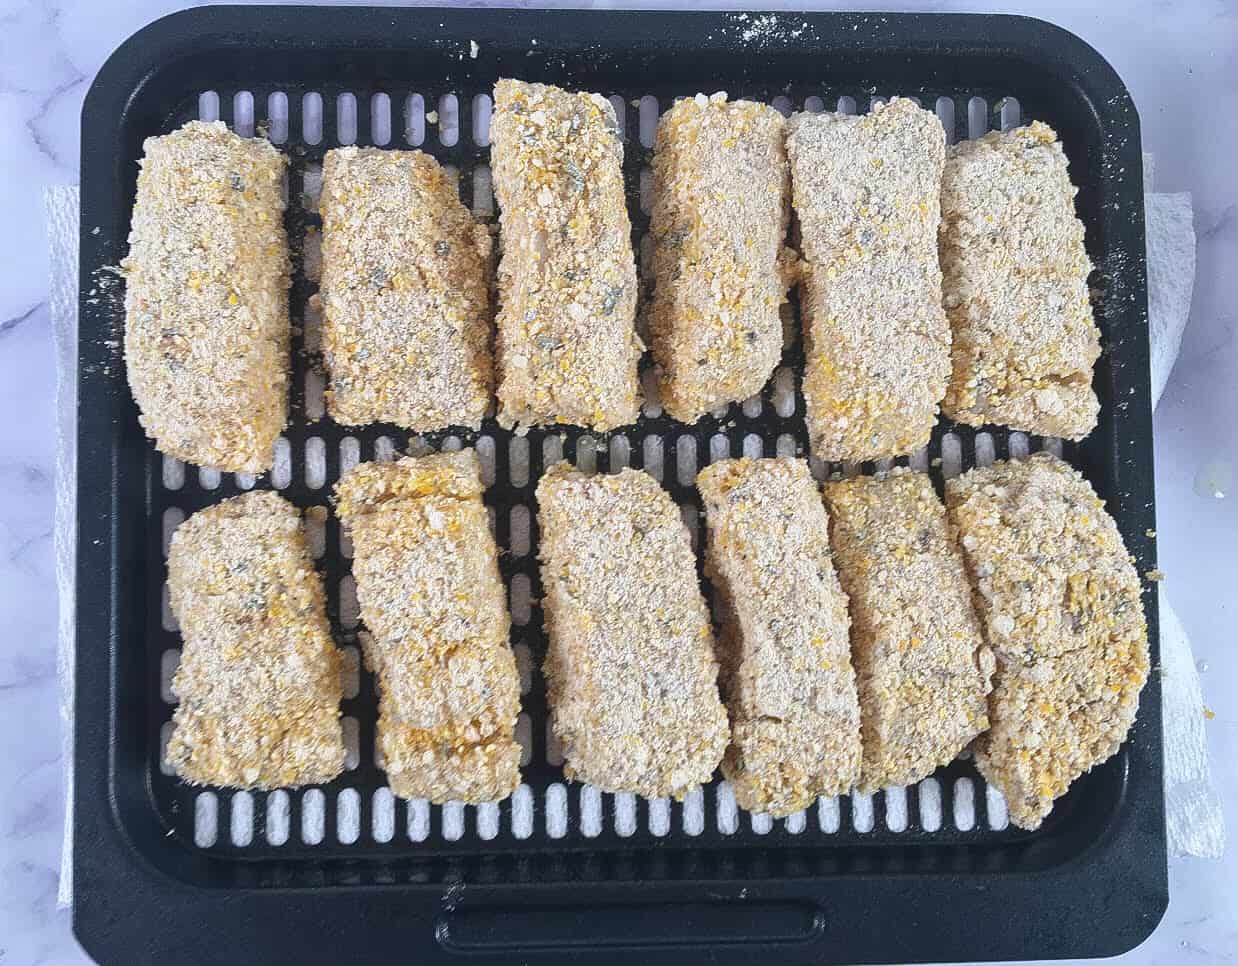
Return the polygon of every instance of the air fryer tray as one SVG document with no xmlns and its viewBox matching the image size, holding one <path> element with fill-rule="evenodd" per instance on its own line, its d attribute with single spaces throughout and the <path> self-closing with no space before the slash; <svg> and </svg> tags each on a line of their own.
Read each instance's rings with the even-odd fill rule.
<svg viewBox="0 0 1238 966">
<path fill-rule="evenodd" d="M 339 427 L 324 417 L 313 295 L 319 221 L 315 199 L 324 151 L 340 143 L 418 146 L 458 170 L 463 201 L 493 218 L 485 130 L 493 81 L 506 75 L 606 93 L 619 106 L 635 242 L 646 233 L 652 121 L 676 96 L 718 90 L 791 108 L 867 110 L 873 98 L 912 95 L 941 115 L 952 140 L 1035 117 L 1056 127 L 1068 153 L 1094 264 L 1094 300 L 1105 347 L 1094 381 L 1102 402 L 1100 426 L 1080 445 L 940 423 L 928 451 L 910 459 L 935 476 L 1047 446 L 1082 469 L 1108 504 L 1142 573 L 1155 565 L 1141 162 L 1138 118 L 1123 84 L 1091 47 L 1051 25 L 1018 17 L 263 7 L 212 7 L 161 19 L 126 42 L 101 70 L 83 108 L 74 927 L 84 946 L 104 963 L 434 962 L 465 954 L 493 961 L 763 961 L 823 963 L 1111 955 L 1150 933 L 1167 905 L 1158 675 L 1151 676 L 1131 738 L 1119 755 L 1078 782 L 1036 834 L 1008 827 L 1003 802 L 962 759 L 913 788 L 827 800 L 783 821 L 737 812 L 729 788 L 717 782 L 684 802 L 650 802 L 564 782 L 545 716 L 534 487 L 543 467 L 561 455 L 601 473 L 628 464 L 654 471 L 679 503 L 700 545 L 695 468 L 721 455 L 806 453 L 798 343 L 762 396 L 686 428 L 648 405 L 638 425 L 603 437 L 569 428 L 514 437 L 489 420 L 479 432 L 414 437 L 391 426 Z M 166 603 L 166 536 L 183 516 L 248 488 L 275 486 L 301 507 L 323 507 L 343 467 L 400 451 L 477 445 L 492 481 L 487 493 L 513 609 L 513 639 L 524 678 L 520 732 L 527 749 L 522 788 L 507 803 L 479 808 L 393 800 L 374 760 L 375 682 L 361 669 L 342 703 L 351 767 L 330 786 L 264 795 L 188 788 L 159 767 L 174 700 L 166 688 L 181 645 Z M 266 133 L 291 155 L 287 226 L 294 251 L 292 417 L 274 471 L 257 479 L 207 472 L 162 457 L 142 435 L 117 346 L 124 321 L 120 289 L 110 269 L 123 256 L 142 140 L 199 116 L 218 116 L 244 133 Z M 334 517 L 318 513 L 308 523 L 337 639 L 355 665 L 357 615 L 347 547 Z M 1144 597 L 1155 655 L 1156 600 Z"/>
</svg>

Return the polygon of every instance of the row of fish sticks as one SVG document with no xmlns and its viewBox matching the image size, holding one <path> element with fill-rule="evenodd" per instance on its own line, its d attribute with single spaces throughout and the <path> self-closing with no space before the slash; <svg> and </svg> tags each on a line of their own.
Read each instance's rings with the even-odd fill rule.
<svg viewBox="0 0 1238 966">
<path fill-rule="evenodd" d="M 926 444 L 940 408 L 951 419 L 1076 439 L 1093 429 L 1099 407 L 1090 383 L 1100 344 L 1088 297 L 1089 263 L 1063 151 L 1052 130 L 1040 123 L 947 148 L 940 121 L 909 99 L 896 98 L 864 116 L 804 112 L 786 120 L 772 107 L 717 95 L 682 99 L 661 117 L 653 156 L 652 271 L 648 330 L 666 412 L 686 423 L 762 390 L 783 353 L 783 303 L 798 282 L 806 351 L 802 382 L 812 453 L 820 459 L 866 461 L 909 453 Z M 500 222 L 496 285 L 490 234 L 460 202 L 453 178 L 422 152 L 346 147 L 327 152 L 322 176 L 323 264 L 320 295 L 329 415 L 340 424 L 388 423 L 419 432 L 478 425 L 493 409 L 505 429 L 569 423 L 604 432 L 637 422 L 640 409 L 638 290 L 615 110 L 604 96 L 503 79 L 496 85 L 491 158 Z M 221 124 L 196 122 L 145 144 L 127 260 L 125 351 L 130 382 L 147 431 L 165 454 L 225 470 L 259 472 L 271 467 L 274 441 L 286 423 L 289 373 L 288 260 L 280 186 L 287 160 L 266 141 L 239 138 Z"/>
<path fill-rule="evenodd" d="M 588 475 L 562 463 L 548 469 L 537 486 L 548 705 L 568 776 L 609 791 L 680 797 L 723 771 L 743 808 L 781 816 L 803 808 L 819 796 L 913 784 L 972 746 L 981 774 L 1005 794 L 1014 823 L 1034 829 L 1075 778 L 1117 751 L 1134 718 L 1149 663 L 1140 587 L 1115 525 L 1084 478 L 1059 459 L 1040 453 L 1026 460 L 978 468 L 947 482 L 944 506 L 926 475 L 905 470 L 816 484 L 802 459 L 722 459 L 697 476 L 709 528 L 704 567 L 717 593 L 713 617 L 700 588 L 690 536 L 669 493 L 643 471 Z M 378 753 L 396 795 L 471 802 L 501 800 L 519 783 L 519 678 L 508 640 L 510 623 L 475 453 L 468 450 L 357 466 L 336 488 L 336 510 L 352 534 L 365 659 L 379 690 Z M 186 643 L 172 689 L 180 698 L 166 760 L 188 781 L 250 788 L 327 782 L 343 769 L 338 658 L 296 510 L 274 492 L 252 492 L 196 513 L 174 533 L 169 562 L 171 601 Z"/>
</svg>

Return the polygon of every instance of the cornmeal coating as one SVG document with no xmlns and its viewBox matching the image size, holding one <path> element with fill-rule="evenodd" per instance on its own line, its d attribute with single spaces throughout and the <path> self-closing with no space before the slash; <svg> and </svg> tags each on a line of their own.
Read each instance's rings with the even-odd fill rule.
<svg viewBox="0 0 1238 966">
<path fill-rule="evenodd" d="M 326 152 L 320 207 L 323 219 L 323 264 L 320 296 L 324 313 L 323 350 L 331 381 L 326 400 L 333 420 L 350 426 L 383 421 L 422 433 L 460 425 L 478 428 L 490 404 L 493 390 L 488 282 L 489 234 L 460 201 L 455 181 L 434 159 L 421 152 L 349 147 Z"/>
<path fill-rule="evenodd" d="M 953 759 L 980 733 L 988 728 L 987 702 L 994 665 L 971 600 L 971 591 L 960 552 L 947 528 L 946 512 L 927 475 L 900 468 L 883 477 L 857 477 L 826 484 L 835 565 L 850 601 L 852 662 L 856 670 L 863 731 L 863 758 L 858 789 L 864 792 L 916 783 Z"/>
<path fill-rule="evenodd" d="M 623 149 L 612 104 L 599 94 L 567 92 L 548 85 L 501 79 L 497 84 L 491 130 L 494 189 L 501 211 L 501 258 L 498 270 L 500 308 L 497 319 L 496 357 L 499 369 L 499 421 L 504 427 L 568 423 L 604 432 L 636 421 L 639 403 L 638 361 L 643 349 L 634 327 L 637 291 L 636 272 L 622 171 Z"/>
<path fill-rule="evenodd" d="M 820 459 L 866 461 L 908 453 L 928 443 L 949 374 L 950 330 L 944 313 L 937 245 L 945 136 L 937 117 L 905 98 L 895 98 L 864 116 L 802 112 L 789 120 L 787 145 L 801 246 L 801 291 L 806 357 L 803 387 L 812 452 Z"/>
<path fill-rule="evenodd" d="M 1012 823 L 1034 830 L 1074 779 L 1117 752 L 1134 720 L 1150 663 L 1139 579 L 1115 523 L 1086 480 L 1064 462 L 1043 451 L 1019 462 L 1001 462 L 973 470 L 945 484 L 951 524 L 957 528 L 988 639 L 998 661 L 989 707 L 990 730 L 975 743 L 975 760 L 983 776 L 1005 794 Z"/>
<path fill-rule="evenodd" d="M 628 468 L 615 475 L 587 476 L 562 463 L 548 470 L 537 485 L 543 601 L 549 645 L 544 667 L 552 726 L 563 748 L 565 775 L 610 791 L 628 791 L 650 798 L 671 795 L 677 798 L 712 778 L 730 739 L 726 712 L 719 697 L 710 618 L 699 585 L 689 535 L 674 502 L 650 475 Z"/>
<path fill-rule="evenodd" d="M 519 783 L 520 748 L 513 736 L 519 709 L 519 680 L 508 638 L 510 621 L 484 502 L 479 462 L 472 449 L 383 463 L 364 463 L 351 470 L 336 486 L 337 513 L 350 530 L 355 549 L 353 569 L 361 617 L 369 634 L 363 640 L 366 663 L 376 676 L 380 695 L 378 737 L 391 790 L 399 797 L 479 803 L 505 799 Z"/>
<path fill-rule="evenodd" d="M 781 358 L 783 329 L 779 311 L 786 298 L 793 260 L 784 245 L 789 217 L 789 175 L 784 144 L 784 119 L 772 106 L 746 101 L 728 102 L 724 93 L 679 100 L 659 121 L 655 146 L 652 221 L 654 277 L 651 324 L 653 354 L 660 368 L 661 399 L 668 415 L 691 424 L 711 410 L 760 392 Z"/>
<path fill-rule="evenodd" d="M 129 239 L 129 255 L 121 262 L 126 279 L 124 348 L 129 384 L 141 412 L 140 422 L 161 452 L 194 464 L 236 472 L 263 472 L 274 464 L 274 442 L 286 424 L 290 333 L 288 310 L 289 262 L 283 221 L 285 157 L 264 139 L 245 139 L 229 131 L 222 122 L 191 122 L 171 134 L 145 140 Z"/>
<path fill-rule="evenodd" d="M 194 513 L 172 535 L 168 564 L 170 602 L 184 638 L 182 656 L 171 690 L 179 697 L 165 759 L 175 773 L 190 783 L 263 790 L 329 782 L 343 770 L 345 751 L 338 706 L 341 699 L 340 661 L 327 620 L 321 581 L 310 560 L 299 511 L 273 491 L 252 491 Z"/>
<path fill-rule="evenodd" d="M 765 459 L 725 459 L 708 466 L 696 478 L 708 515 L 707 571 L 724 602 L 719 650 L 724 694 L 731 720 L 732 740 L 722 767 L 742 808 L 781 817 L 805 807 L 818 796 L 848 792 L 859 776 L 861 753 L 860 709 L 849 651 L 847 601 L 831 560 L 826 509 L 806 463 L 792 458 Z"/>
<path fill-rule="evenodd" d="M 996 424 L 1037 434 L 1080 440 L 1095 427 L 1100 404 L 1092 388 L 1093 366 L 1100 353 L 1099 334 L 1091 310 L 1087 280 L 1092 267 L 1084 246 L 1084 229 L 1073 208 L 1076 189 L 1069 180 L 1066 157 L 1053 129 L 1036 121 L 1031 125 L 957 144 L 950 149 L 942 185 L 942 218 L 940 245 L 945 307 L 953 330 L 952 375 L 942 410 L 953 419 L 972 425 Z"/>
</svg>

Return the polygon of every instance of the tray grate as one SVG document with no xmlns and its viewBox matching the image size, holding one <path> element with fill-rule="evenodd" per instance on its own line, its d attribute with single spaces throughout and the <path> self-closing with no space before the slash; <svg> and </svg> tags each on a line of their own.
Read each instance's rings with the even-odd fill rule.
<svg viewBox="0 0 1238 966">
<path fill-rule="evenodd" d="M 572 429 L 513 438 L 488 421 L 479 434 L 414 438 L 382 424 L 348 432 L 324 418 L 313 311 L 319 221 L 312 205 L 326 148 L 344 141 L 422 147 L 459 172 L 462 200 L 493 218 L 486 140 L 489 92 L 500 75 L 613 94 L 621 108 L 634 240 L 647 230 L 649 146 L 655 117 L 678 95 L 717 90 L 790 108 L 867 110 L 874 97 L 903 93 L 940 112 L 953 139 L 1034 117 L 1055 126 L 1072 161 L 1104 349 L 1093 382 L 1103 406 L 1095 433 L 1063 452 L 1105 499 L 1142 573 L 1156 566 L 1139 123 L 1128 93 L 1110 67 L 1080 39 L 1038 20 L 1001 16 L 250 6 L 191 9 L 156 22 L 125 43 L 103 67 L 83 107 L 78 447 L 73 931 L 99 962 L 444 962 L 470 954 L 508 962 L 682 963 L 687 958 L 727 964 L 991 960 L 1115 955 L 1145 939 L 1167 906 L 1159 677 L 1150 676 L 1130 738 L 1118 755 L 1080 780 L 1033 835 L 1004 826 L 1003 803 L 979 782 L 970 762 L 956 761 L 916 787 L 822 802 L 782 822 L 736 812 L 727 786 L 717 782 L 684 803 L 650 802 L 565 784 L 545 732 L 534 487 L 545 463 L 561 456 L 602 473 L 625 463 L 659 474 L 700 539 L 695 468 L 724 454 L 802 452 L 807 440 L 795 381 L 803 359 L 793 344 L 761 397 L 684 428 L 651 407 L 637 426 L 603 437 Z M 181 643 L 164 611 L 164 535 L 181 517 L 250 487 L 276 487 L 301 508 L 323 508 L 343 467 L 405 449 L 476 445 L 494 474 L 487 493 L 516 624 L 511 637 L 524 672 L 525 787 L 498 807 L 433 807 L 391 799 L 374 756 L 374 682 L 360 669 L 343 703 L 355 767 L 323 788 L 259 795 L 190 789 L 160 771 L 161 736 L 173 709 L 165 689 Z M 291 154 L 287 224 L 294 251 L 295 383 L 277 470 L 261 479 L 209 473 L 162 459 L 143 438 L 117 346 L 124 320 L 114 266 L 123 257 L 142 139 L 214 113 L 243 132 L 267 133 Z M 979 462 L 1057 445 L 1052 441 L 941 424 L 917 462 L 936 480 Z M 356 610 L 346 546 L 333 517 L 318 510 L 309 523 L 338 644 L 355 663 Z M 1144 600 L 1156 662 L 1156 599 L 1151 583 Z M 994 920 L 994 903 L 1016 914 Z"/>
<path fill-rule="evenodd" d="M 1027 835 L 1008 826 L 1005 802 L 970 766 L 968 755 L 912 788 L 830 798 L 780 821 L 739 811 L 728 783 L 720 780 L 679 802 L 649 801 L 562 781 L 562 756 L 548 725 L 540 666 L 545 649 L 538 595 L 534 488 L 543 468 L 564 456 L 586 471 L 612 472 L 629 465 L 644 468 L 666 485 L 679 503 L 697 550 L 703 537 L 700 502 L 693 483 L 698 466 L 729 455 L 804 455 L 807 443 L 797 376 L 803 370 L 798 318 L 788 319 L 789 348 L 763 394 L 716 412 L 692 428 L 663 417 L 647 357 L 642 367 L 647 400 L 639 424 L 602 436 L 570 427 L 515 436 L 488 420 L 480 432 L 411 435 L 392 426 L 342 427 L 325 418 L 319 313 L 309 304 L 321 269 L 318 205 L 324 151 L 343 143 L 427 150 L 457 174 L 462 199 L 483 220 L 496 218 L 488 162 L 490 95 L 483 92 L 208 90 L 187 101 L 166 124 L 168 130 L 191 118 L 223 119 L 241 135 L 265 134 L 290 154 L 288 229 L 295 260 L 291 312 L 296 328 L 291 426 L 277 445 L 276 467 L 261 477 L 196 468 L 148 449 L 148 470 L 157 482 L 151 504 L 151 531 L 163 536 L 152 571 L 165 580 L 150 613 L 150 661 L 161 699 L 152 703 L 151 774 L 160 816 L 174 835 L 201 848 L 232 855 L 389 856 L 403 850 L 505 850 L 711 842 L 764 848 L 815 839 L 818 843 L 1018 841 Z M 523 707 L 517 726 L 524 780 L 510 801 L 476 807 L 396 800 L 386 786 L 375 746 L 376 693 L 372 676 L 359 666 L 358 615 L 349 541 L 328 509 L 329 492 L 339 476 L 359 461 L 464 446 L 477 447 L 510 604 Z M 194 789 L 178 782 L 161 762 L 175 699 L 169 685 L 179 659 L 179 635 L 169 607 L 165 561 L 170 534 L 187 513 L 255 486 L 276 488 L 305 509 L 311 550 L 326 579 L 329 613 L 348 668 L 343 705 L 346 773 L 323 788 L 257 793 Z M 611 95 L 625 140 L 625 170 L 636 249 L 647 266 L 653 130 L 671 97 L 626 91 Z M 1061 455 L 1061 441 L 941 424 L 926 449 L 896 462 L 930 471 L 938 482 L 976 464 L 1046 446 Z M 952 141 L 1020 123 L 1017 99 L 913 92 L 918 101 L 934 106 Z M 767 99 L 785 115 L 796 109 L 868 110 L 885 97 L 823 90 L 793 100 L 783 93 Z M 860 472 L 861 466 L 813 462 L 815 475 Z"/>
</svg>

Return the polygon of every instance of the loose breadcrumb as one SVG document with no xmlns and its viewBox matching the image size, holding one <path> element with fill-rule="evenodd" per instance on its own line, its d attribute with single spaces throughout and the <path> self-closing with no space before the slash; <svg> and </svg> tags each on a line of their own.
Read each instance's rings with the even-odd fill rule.
<svg viewBox="0 0 1238 966">
<path fill-rule="evenodd" d="M 793 260 L 784 245 L 789 215 L 789 175 L 784 144 L 784 119 L 774 107 L 747 101 L 728 102 L 724 93 L 683 99 L 663 115 L 658 125 L 653 168 L 654 178 L 652 218 L 654 288 L 651 319 L 652 349 L 660 370 L 661 399 L 668 415 L 690 424 L 717 407 L 748 398 L 762 389 L 782 355 L 781 305 L 785 302 Z"/>
<path fill-rule="evenodd" d="M 832 546 L 839 577 L 850 601 L 852 662 L 856 670 L 862 719 L 863 753 L 859 791 L 914 784 L 954 759 L 988 725 L 986 697 L 990 691 L 995 658 L 984 642 L 960 551 L 948 532 L 945 510 L 927 475 L 900 468 L 883 477 L 860 477 L 828 483 L 824 493 L 830 513 Z"/>
<path fill-rule="evenodd" d="M 493 387 L 487 271 L 490 236 L 459 200 L 455 180 L 433 159 L 422 152 L 346 147 L 328 151 L 324 162 L 321 204 L 323 227 L 321 299 L 324 313 L 323 349 L 331 381 L 326 400 L 333 420 L 350 426 L 385 421 L 420 433 L 458 425 L 478 427 L 490 404 Z"/>
<path fill-rule="evenodd" d="M 552 726 L 563 748 L 566 775 L 611 791 L 629 791 L 646 797 L 681 796 L 711 778 L 725 751 L 729 736 L 726 712 L 719 697 L 711 624 L 699 586 L 689 535 L 670 496 L 647 473 L 626 469 L 615 475 L 587 476 L 562 463 L 548 470 L 537 486 L 541 534 L 540 555 L 549 648 L 544 667 Z"/>
<path fill-rule="evenodd" d="M 499 421 L 504 427 L 568 423 L 605 431 L 635 422 L 638 414 L 638 363 L 643 347 L 635 332 L 636 274 L 622 172 L 623 149 L 612 104 L 599 94 L 572 94 L 551 86 L 502 79 L 497 83 L 491 131 L 494 189 L 501 211 L 500 309 L 497 320 L 496 357 L 499 368 Z"/>
<path fill-rule="evenodd" d="M 732 741 L 722 766 L 741 807 L 781 817 L 804 807 L 820 796 L 847 792 L 860 776 L 860 711 L 849 653 L 847 600 L 831 562 L 826 509 L 805 462 L 789 458 L 752 460 L 746 458 L 717 461 L 698 474 L 697 484 L 706 506 L 709 534 L 706 568 L 723 602 L 719 649 L 723 688 L 732 727 Z"/>
<path fill-rule="evenodd" d="M 958 144 L 950 149 L 942 185 L 942 219 L 940 246 L 945 306 L 953 329 L 952 375 L 942 410 L 953 419 L 972 425 L 997 424 L 1032 433 L 1076 439 L 1085 437 L 1095 425 L 1100 405 L 1092 388 L 1092 368 L 1099 354 L 1099 336 L 1091 310 L 1087 280 L 1091 267 L 1084 245 L 1084 227 L 1075 214 L 1067 160 L 1052 128 L 1036 121 L 1032 125 Z"/>
<path fill-rule="evenodd" d="M 519 782 L 520 748 L 513 736 L 519 709 L 519 682 L 514 657 L 508 642 L 510 620 L 485 506 L 478 459 L 472 449 L 383 463 L 364 463 L 351 470 L 336 486 L 337 512 L 351 532 L 354 548 L 353 572 L 363 621 L 369 634 L 363 640 L 366 663 L 376 676 L 380 695 L 378 738 L 391 789 L 397 796 L 425 798 L 437 804 L 452 800 L 475 804 L 507 798 Z"/>
<path fill-rule="evenodd" d="M 220 123 L 194 121 L 168 135 L 145 140 L 127 255 L 122 264 L 126 279 L 125 356 L 130 387 L 141 411 L 140 421 L 161 452 L 198 465 L 238 472 L 260 472 L 272 467 L 274 442 L 286 423 L 290 332 L 288 312 L 289 263 L 283 222 L 285 158 L 265 140 L 240 138 Z"/>
<path fill-rule="evenodd" d="M 1086 480 L 1067 464 L 1043 451 L 1021 462 L 1001 462 L 975 469 L 945 484 L 950 521 L 957 530 L 974 586 L 976 602 L 998 664 L 988 710 L 992 728 L 975 743 L 975 760 L 983 776 L 1004 793 L 1014 825 L 1036 829 L 1073 780 L 1116 753 L 1133 722 L 1149 667 L 1147 635 L 1139 580 L 1116 525 Z"/>
<path fill-rule="evenodd" d="M 866 461 L 908 453 L 928 443 L 949 373 L 950 330 L 941 304 L 941 277 L 937 248 L 940 190 L 945 151 L 944 131 L 935 115 L 905 98 L 896 98 L 865 116 L 801 113 L 789 120 L 787 145 L 801 246 L 801 306 L 804 317 L 806 361 L 803 386 L 812 452 L 819 459 Z"/>
<path fill-rule="evenodd" d="M 270 491 L 253 491 L 192 514 L 172 535 L 168 564 L 170 601 L 184 640 L 182 658 L 171 687 L 180 700 L 173 717 L 174 726 L 165 759 L 177 774 L 189 782 L 237 788 L 270 789 L 328 782 L 342 771 L 345 751 L 338 707 L 341 697 L 340 662 L 326 616 L 321 582 L 310 560 L 298 510 Z"/>
</svg>

